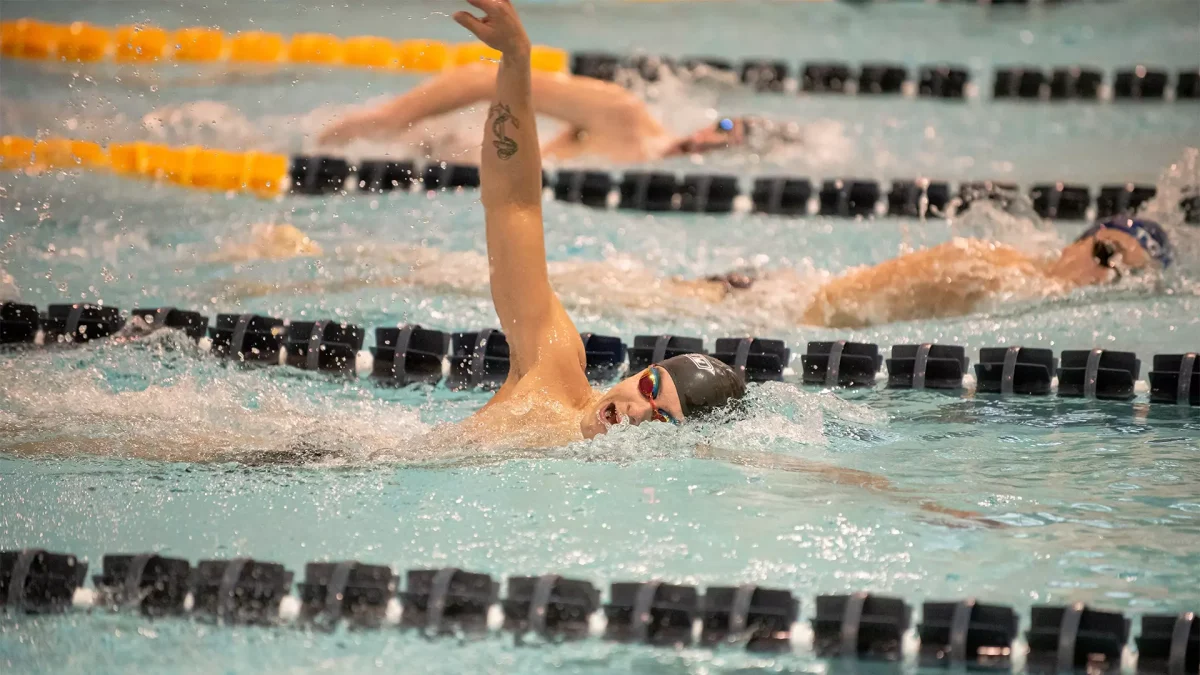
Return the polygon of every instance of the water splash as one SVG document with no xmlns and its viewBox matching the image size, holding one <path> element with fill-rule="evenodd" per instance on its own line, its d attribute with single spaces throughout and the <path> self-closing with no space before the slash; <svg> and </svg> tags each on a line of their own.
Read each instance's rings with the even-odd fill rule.
<svg viewBox="0 0 1200 675">
<path fill-rule="evenodd" d="M 0 267 L 0 303 L 20 300 L 20 291 L 13 276 L 6 271 L 3 267 Z"/>
<path fill-rule="evenodd" d="M 1038 216 L 1034 210 L 1032 201 L 1029 196 L 1016 192 L 1005 192 L 1005 203 L 983 199 L 972 202 L 969 210 L 951 212 L 949 222 L 953 232 L 960 236 L 1001 243 L 1016 249 L 1036 259 L 1046 259 L 1054 256 L 1066 243 L 1052 225 Z"/>
<path fill-rule="evenodd" d="M 409 445 L 409 441 L 430 428 L 420 420 L 420 408 L 398 407 L 355 387 L 345 391 L 318 385 L 323 381 L 305 377 L 270 378 L 259 372 L 226 367 L 199 353 L 195 344 L 171 330 L 134 340 L 117 339 L 99 348 L 31 353 L 22 356 L 21 368 L 6 368 L 6 384 L 0 394 L 2 453 L 73 456 L 78 454 L 195 462 L 228 461 L 344 464 L 383 454 L 395 459 L 424 460 L 427 448 Z M 76 368 L 64 368 L 63 360 L 81 361 Z"/>
<path fill-rule="evenodd" d="M 258 260 L 280 260 L 321 256 L 324 252 L 321 246 L 291 224 L 254 223 L 246 234 L 227 239 L 218 240 L 219 250 L 207 259 L 212 262 L 246 262 Z"/>
<path fill-rule="evenodd" d="M 224 102 L 209 100 L 202 100 L 164 106 L 142 116 L 141 126 L 148 140 L 171 145 L 198 145 L 206 147 L 246 147 L 271 148 L 272 125 L 269 120 L 252 121 L 232 106 Z"/>
<path fill-rule="evenodd" d="M 1200 148 L 1185 148 L 1179 160 L 1166 167 L 1156 183 L 1156 196 L 1141 207 L 1138 214 L 1158 221 L 1166 230 L 1175 250 L 1175 261 L 1171 272 L 1180 290 L 1200 295 L 1200 227 L 1185 222 L 1185 214 L 1181 207 L 1181 200 L 1200 194 Z"/>
</svg>

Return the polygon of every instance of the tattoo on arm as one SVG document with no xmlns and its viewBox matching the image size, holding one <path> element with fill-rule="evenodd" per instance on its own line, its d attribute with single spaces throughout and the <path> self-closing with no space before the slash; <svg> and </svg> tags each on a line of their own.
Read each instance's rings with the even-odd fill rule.
<svg viewBox="0 0 1200 675">
<path fill-rule="evenodd" d="M 519 129 L 519 120 L 512 114 L 508 105 L 498 103 L 489 108 L 489 116 L 492 120 L 492 132 L 496 139 L 492 144 L 496 148 L 498 159 L 507 160 L 514 156 L 518 150 L 518 145 L 516 141 L 506 135 L 504 129 L 505 122 L 511 122 L 514 128 Z"/>
</svg>

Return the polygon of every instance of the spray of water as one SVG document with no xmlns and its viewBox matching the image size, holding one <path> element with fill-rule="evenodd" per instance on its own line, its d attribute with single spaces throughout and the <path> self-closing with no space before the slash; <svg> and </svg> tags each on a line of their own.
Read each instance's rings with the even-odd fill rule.
<svg viewBox="0 0 1200 675">
<path fill-rule="evenodd" d="M 200 352 L 192 341 L 173 331 L 160 331 L 141 338 L 120 338 L 85 354 L 51 351 L 23 355 L 20 368 L 9 368 L 0 400 L 1 453 L 36 455 L 135 457 L 163 461 L 228 461 L 344 464 L 381 456 L 397 461 L 424 461 L 431 449 L 411 442 L 431 428 L 420 420 L 420 408 L 399 407 L 374 397 L 362 388 L 339 389 L 322 386 L 322 381 L 303 378 L 272 378 L 260 372 L 224 367 Z M 63 368 L 62 359 L 82 360 L 81 368 Z"/>
<path fill-rule="evenodd" d="M 2 267 L 0 267 L 0 302 L 20 301 L 20 292 L 13 277 Z"/>
<path fill-rule="evenodd" d="M 1180 291 L 1200 294 L 1200 226 L 1185 223 L 1185 215 L 1180 205 L 1183 199 L 1200 194 L 1200 148 L 1186 148 L 1179 160 L 1168 166 L 1162 173 L 1156 185 L 1156 196 L 1141 208 L 1139 214 L 1158 221 L 1167 231 L 1175 250 L 1175 262 L 1171 277 Z"/>
</svg>

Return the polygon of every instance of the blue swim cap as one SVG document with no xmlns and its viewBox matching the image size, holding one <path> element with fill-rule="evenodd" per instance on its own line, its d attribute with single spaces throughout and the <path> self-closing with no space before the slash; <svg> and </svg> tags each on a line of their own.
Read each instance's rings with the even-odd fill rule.
<svg viewBox="0 0 1200 675">
<path fill-rule="evenodd" d="M 1164 268 L 1169 267 L 1173 260 L 1173 251 L 1167 233 L 1157 222 L 1146 219 L 1123 217 L 1115 217 L 1104 221 L 1097 222 L 1080 236 L 1077 241 L 1090 237 L 1104 229 L 1118 230 L 1132 236 L 1152 259 L 1159 261 Z"/>
</svg>

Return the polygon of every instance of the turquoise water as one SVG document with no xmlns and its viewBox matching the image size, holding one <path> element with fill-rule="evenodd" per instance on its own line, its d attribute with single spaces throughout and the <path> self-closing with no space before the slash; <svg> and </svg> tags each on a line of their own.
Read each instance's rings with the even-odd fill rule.
<svg viewBox="0 0 1200 675">
<path fill-rule="evenodd" d="M 87 556 L 96 570 L 104 552 L 154 550 L 192 560 L 243 555 L 285 563 L 300 574 L 306 561 L 355 558 L 396 568 L 455 565 L 499 576 L 551 572 L 607 583 L 656 577 L 698 585 L 754 582 L 793 589 L 808 617 L 815 594 L 867 589 L 919 601 L 967 596 L 1017 606 L 1082 601 L 1131 615 L 1200 607 L 1200 416 L 1174 407 L 1048 399 L 1011 400 L 880 391 L 835 394 L 783 384 L 755 386 L 750 418 L 722 426 L 632 428 L 534 457 L 433 452 L 422 440 L 435 425 L 469 416 L 488 396 L 437 389 L 381 390 L 365 379 L 335 381 L 289 369 L 240 370 L 162 334 L 71 349 L 0 354 L 0 549 L 36 546 Z M 151 186 L 103 175 L 5 175 L 0 181 L 0 294 L 35 304 L 95 299 L 124 308 L 170 304 L 206 312 L 259 311 L 290 318 L 337 318 L 370 327 L 411 321 L 452 330 L 496 324 L 482 275 L 482 213 L 473 193 L 264 201 Z M 1200 350 L 1197 238 L 1165 198 L 1154 206 L 1184 250 L 1178 270 L 1155 289 L 1133 286 L 1083 293 L 1050 303 L 1001 303 L 976 316 L 837 331 L 800 326 L 793 317 L 820 278 L 959 234 L 991 237 L 1029 248 L 1072 239 L 1079 224 L 1050 225 L 980 209 L 959 220 L 653 216 L 546 203 L 548 256 L 561 275 L 582 278 L 565 299 L 580 329 L 624 336 L 666 330 L 707 339 L 749 333 L 785 339 L 797 354 L 808 340 L 842 338 L 880 343 L 943 342 L 978 347 L 1015 344 L 1138 351 L 1146 374 L 1152 354 Z M 783 168 L 802 175 L 970 178 L 1157 182 L 1166 193 L 1195 180 L 1200 114 L 1182 104 L 1052 106 L 756 96 L 673 83 L 650 95 L 681 132 L 713 108 L 763 111 L 803 122 L 811 131 L 808 147 L 755 163 L 743 156 L 716 157 L 712 165 L 748 174 Z M 992 15 L 972 7 L 726 5 L 537 4 L 526 13 L 534 40 L 566 47 L 813 58 L 967 61 L 981 73 L 1002 62 L 1185 65 L 1198 53 L 1194 3 L 1110 4 Z M 183 621 L 148 622 L 100 613 L 0 621 L 0 664 L 10 672 L 539 672 L 688 673 L 825 669 L 807 655 L 758 660 L 727 652 L 659 651 L 592 642 L 549 649 L 518 649 L 502 637 L 464 645 L 386 631 L 314 635 L 292 629 L 219 629 Z M 303 135 L 345 106 L 410 86 L 416 80 L 307 69 L 257 82 L 193 86 L 156 73 L 100 69 L 78 74 L 1 60 L 0 133 L 47 132 L 97 140 L 140 138 L 283 150 L 307 147 Z M 0 14 L 104 22 L 150 19 L 157 23 L 457 38 L 437 3 L 298 12 L 282 3 L 231 6 L 4 2 Z M 627 285 L 604 285 L 604 293 L 638 294 L 637 274 L 695 276 L 749 263 L 795 270 L 800 281 L 763 300 L 707 306 L 677 301 L 633 310 L 596 303 L 586 274 L 634 270 Z M 259 247 L 263 223 L 291 223 L 320 246 L 323 253 L 272 259 Z M 893 492 L 834 484 L 813 473 L 772 468 L 782 457 L 886 476 Z M 213 120 L 146 128 L 144 115 L 198 102 Z M 920 509 L 925 498 L 1005 524 L 990 529 Z M 316 448 L 324 454 L 318 463 L 261 465 L 261 459 Z M 418 285 L 393 285 L 391 277 L 409 272 L 415 250 L 422 258 Z M 719 448 L 722 459 L 696 456 L 699 445 Z"/>
</svg>

